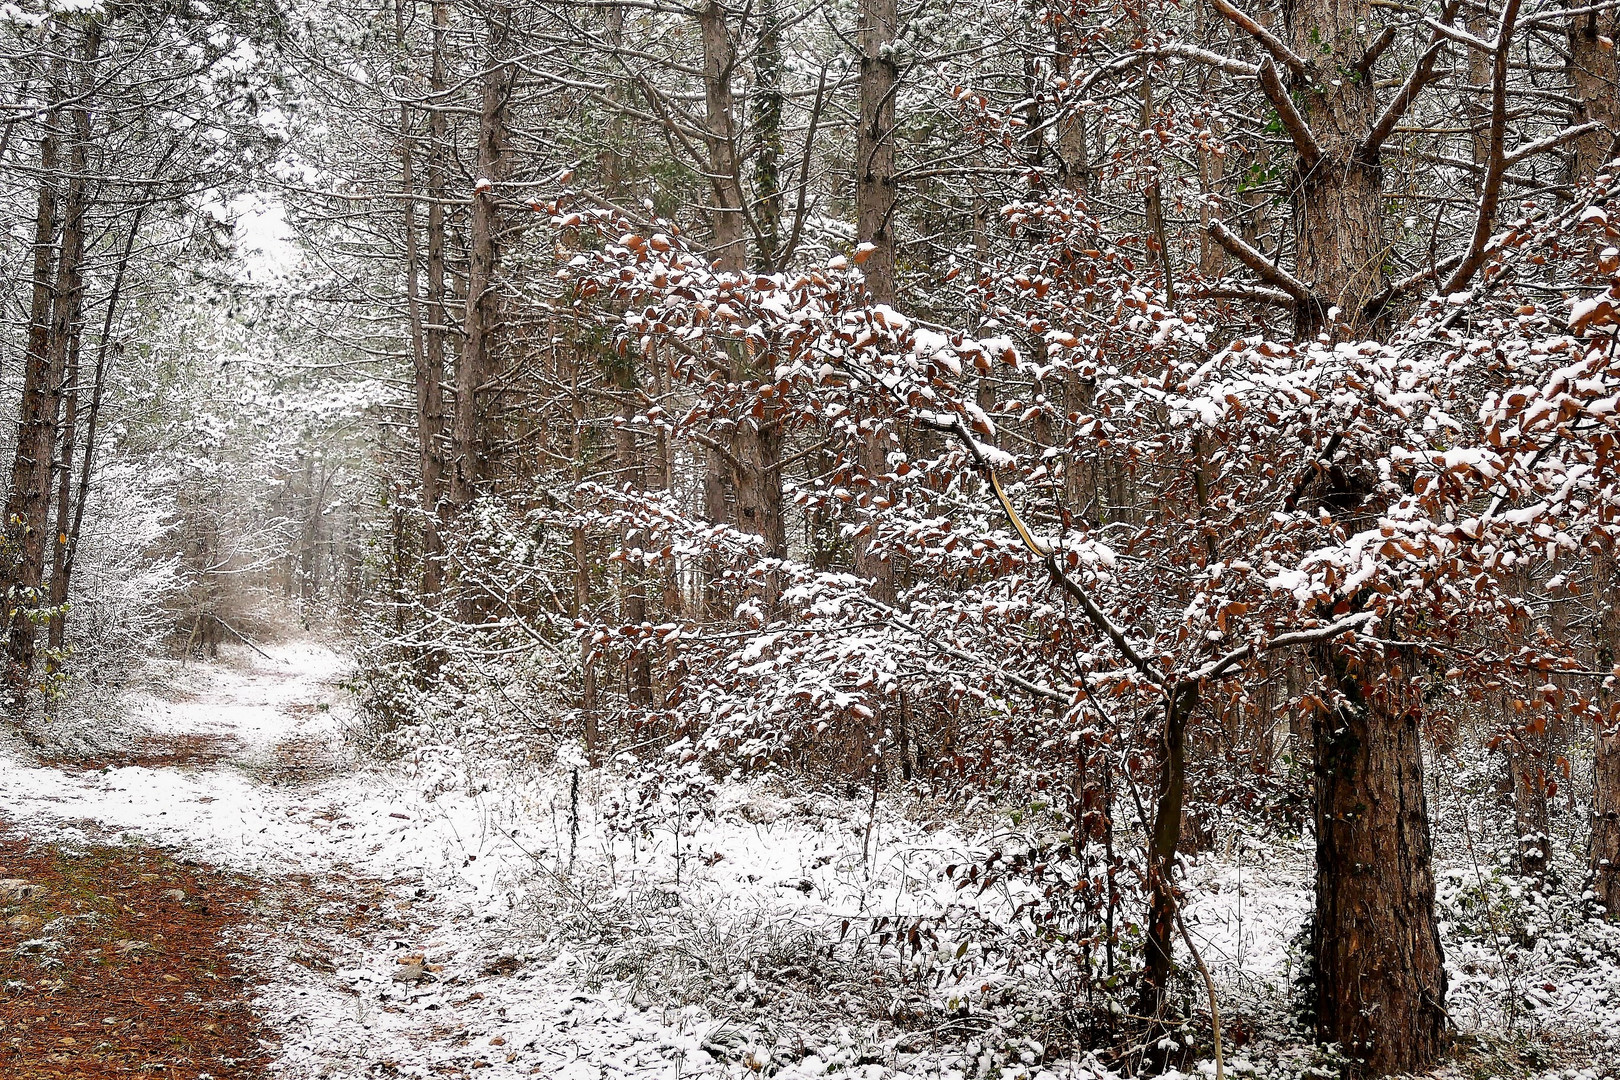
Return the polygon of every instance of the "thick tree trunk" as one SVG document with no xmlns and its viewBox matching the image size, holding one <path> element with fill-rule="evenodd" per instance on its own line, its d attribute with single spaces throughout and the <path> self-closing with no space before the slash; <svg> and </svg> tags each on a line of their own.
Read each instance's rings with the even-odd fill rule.
<svg viewBox="0 0 1620 1080">
<path fill-rule="evenodd" d="M 703 57 L 706 142 L 709 156 L 708 171 L 715 204 L 710 213 L 714 265 L 722 272 L 740 274 L 745 267 L 744 222 L 740 212 L 742 196 L 734 180 L 736 170 L 732 78 L 735 60 L 723 5 L 713 1 L 700 13 L 699 26 Z M 720 524 L 732 522 L 730 499 L 734 494 L 729 465 L 720 449 L 712 445 L 705 448 L 703 485 L 705 512 L 711 523 Z M 721 569 L 712 558 L 706 568 L 708 579 L 704 592 L 704 606 L 711 616 L 722 617 L 726 614 L 715 585 Z M 722 425 L 711 425 L 710 432 L 716 443 L 723 443 L 727 436 Z M 735 371 L 727 371 L 728 378 L 735 378 Z"/>
<path fill-rule="evenodd" d="M 1344 71 L 1348 58 L 1359 57 L 1366 47 L 1367 27 L 1374 25 L 1372 0 L 1290 0 L 1283 6 L 1290 46 L 1316 73 L 1313 83 L 1293 77 L 1288 86 L 1323 155 L 1319 163 L 1295 178 L 1293 205 L 1297 251 L 1296 276 L 1312 287 L 1325 304 L 1340 308 L 1340 318 L 1356 335 L 1376 332 L 1376 318 L 1366 307 L 1386 291 L 1390 247 L 1385 235 L 1381 169 L 1377 161 L 1364 160 L 1358 149 L 1377 118 L 1378 104 L 1374 81 Z M 1309 339 L 1328 328 L 1327 312 L 1307 303 L 1296 312 L 1297 336 Z"/>
<path fill-rule="evenodd" d="M 37 637 L 36 611 L 42 601 L 55 436 L 71 330 L 82 302 L 82 260 L 87 182 L 83 165 L 86 143 L 75 136 L 70 148 L 71 173 L 62 216 L 63 233 L 59 252 L 56 246 L 58 215 L 57 192 L 62 116 L 59 105 L 64 62 L 53 64 L 50 108 L 46 111 L 40 155 L 40 187 L 35 220 L 33 283 L 18 434 L 5 516 L 5 540 L 0 546 L 0 595 L 4 596 L 8 614 L 8 678 L 14 715 L 20 715 L 34 662 Z M 90 63 L 100 50 L 100 23 L 91 21 L 85 32 L 86 92 L 90 89 Z M 75 111 L 75 125 L 85 107 L 82 95 Z"/>
<path fill-rule="evenodd" d="M 779 421 L 768 413 L 765 417 L 743 419 L 733 440 L 734 455 L 739 466 L 736 482 L 736 512 L 738 529 L 764 537 L 768 554 L 784 558 L 787 552 L 783 506 L 781 465 L 782 431 Z"/>
<path fill-rule="evenodd" d="M 450 479 L 450 500 L 458 510 L 472 503 L 488 473 L 489 416 L 480 395 L 492 374 L 499 309 L 495 280 L 498 261 L 498 197 L 494 185 L 502 179 L 506 166 L 506 111 L 515 72 L 506 58 L 510 11 L 503 5 L 490 14 L 486 61 L 488 68 L 482 82 L 477 148 L 477 173 L 473 195 L 465 317 L 465 343 L 456 372 L 456 399 L 452 434 L 456 456 Z"/>
<path fill-rule="evenodd" d="M 858 244 L 872 246 L 862 265 L 868 291 L 875 303 L 894 303 L 896 255 L 894 231 L 894 217 L 897 197 L 895 171 L 895 91 L 898 75 L 895 53 L 898 22 L 898 0 L 860 0 L 857 41 L 860 52 L 859 100 L 860 112 L 854 173 Z"/>
<path fill-rule="evenodd" d="M 1605 691 L 1600 698 L 1603 708 L 1596 725 L 1594 753 L 1594 815 L 1591 838 L 1592 889 L 1610 919 L 1620 919 L 1620 695 Z M 1593 598 L 1598 610 L 1594 654 L 1597 670 L 1610 671 L 1620 663 L 1620 579 L 1613 548 L 1593 555 Z"/>
<path fill-rule="evenodd" d="M 615 428 L 616 477 L 615 486 L 641 492 L 645 487 L 645 471 L 635 432 L 630 422 L 637 413 L 637 374 L 632 356 L 609 353 L 608 359 L 612 383 L 619 396 L 620 416 L 624 422 Z M 638 626 L 647 622 L 647 599 L 645 574 L 625 559 L 620 564 L 620 613 L 623 624 Z M 626 674 L 628 700 L 632 706 L 648 706 L 652 699 L 649 643 L 629 657 Z M 640 547 L 644 542 L 644 535 L 640 529 L 626 528 L 620 532 L 620 542 L 626 548 Z"/>
<path fill-rule="evenodd" d="M 871 302 L 878 304 L 894 304 L 896 253 L 894 224 L 897 196 L 895 177 L 895 95 L 898 73 L 895 52 L 898 27 L 898 0 L 860 0 L 857 40 L 859 51 L 859 122 L 854 163 L 857 243 L 870 246 L 861 265 Z M 889 432 L 881 422 L 873 420 L 863 425 L 862 443 L 857 449 L 861 471 L 875 483 L 865 494 L 874 499 L 887 497 L 886 486 L 877 480 L 888 472 Z M 893 563 L 873 552 L 871 535 L 855 539 L 855 573 L 873 582 L 872 595 L 884 603 L 894 603 L 897 594 Z"/>
<path fill-rule="evenodd" d="M 40 184 L 35 225 L 32 299 L 23 374 L 24 381 L 11 484 L 5 509 L 4 540 L 0 545 L 0 587 L 7 612 L 8 683 L 11 689 L 13 715 L 19 715 L 31 665 L 34 626 L 29 617 L 42 579 L 50 461 L 57 388 L 50 377 L 49 351 L 57 217 L 56 182 L 58 143 L 55 129 L 60 116 L 53 105 L 46 117 L 40 155 Z"/>
<path fill-rule="evenodd" d="M 713 522 L 729 521 L 743 531 L 763 536 L 769 553 L 780 556 L 786 553 L 780 460 L 783 440 L 780 421 L 768 407 L 761 415 L 739 415 L 731 425 L 711 429 L 716 441 L 723 441 L 727 452 L 707 451 L 704 490 L 706 511 Z M 710 178 L 716 202 L 712 212 L 715 264 L 721 271 L 739 274 L 746 268 L 745 219 L 737 153 L 732 80 L 737 58 L 722 4 L 709 3 L 700 14 L 703 54 L 707 136 Z M 775 8 L 767 9 L 757 73 L 761 96 L 754 102 L 763 140 L 754 168 L 761 195 L 762 231 L 757 260 L 763 268 L 773 265 L 781 208 L 781 192 L 776 170 L 780 152 L 780 43 L 776 35 Z M 740 341 L 731 347 L 729 379 L 743 384 L 767 381 L 772 377 L 770 353 L 756 360 Z"/>
<path fill-rule="evenodd" d="M 442 388 L 444 373 L 443 332 L 443 165 L 437 159 L 443 148 L 432 136 L 436 126 L 431 119 L 428 152 L 429 241 L 428 303 L 424 306 L 421 295 L 421 234 L 415 184 L 415 138 L 410 107 L 404 104 L 405 79 L 402 74 L 399 87 L 401 102 L 399 119 L 401 178 L 404 208 L 405 271 L 415 389 L 420 501 L 423 512 L 421 592 L 430 598 L 439 592 L 442 582 L 442 545 L 438 517 L 443 491 L 443 469 L 440 447 L 443 421 Z M 443 32 L 444 3 L 434 4 L 433 88 L 436 96 L 443 79 Z M 396 7 L 396 33 L 402 54 L 407 50 L 403 2 Z M 435 102 L 432 116 L 441 113 Z"/>
<path fill-rule="evenodd" d="M 1594 120 L 1606 123 L 1609 130 L 1589 132 L 1576 140 L 1571 165 L 1573 177 L 1577 183 L 1589 182 L 1606 162 L 1620 130 L 1620 52 L 1615 43 L 1620 37 L 1620 13 L 1593 11 L 1571 17 L 1568 32 L 1569 57 L 1566 63 L 1574 97 L 1579 103 L 1571 122 L 1578 124 Z M 1569 7 L 1587 6 L 1570 1 Z"/>
<path fill-rule="evenodd" d="M 710 216 L 713 239 L 712 256 L 718 270 L 740 274 L 746 266 L 745 223 L 736 140 L 733 83 L 737 59 L 723 4 L 717 0 L 710 0 L 699 15 L 703 61 L 709 177 L 715 200 Z"/>
<path fill-rule="evenodd" d="M 881 478 L 888 473 L 887 457 L 890 437 L 888 429 L 880 420 L 873 419 L 863 423 L 857 455 L 861 471 L 869 479 L 871 486 L 863 489 L 860 496 L 865 500 L 886 499 L 888 486 Z M 873 535 L 856 537 L 854 565 L 856 575 L 872 583 L 871 594 L 880 602 L 892 605 L 898 597 L 893 563 L 875 548 Z M 874 511 L 867 515 L 874 525 L 879 515 Z"/>
<path fill-rule="evenodd" d="M 1374 1076 L 1395 1072 L 1422 1072 L 1438 1058 L 1447 1035 L 1446 982 L 1436 915 L 1416 695 L 1408 695 L 1397 669 L 1378 682 L 1371 671 L 1356 671 L 1334 645 L 1319 649 L 1322 670 L 1332 672 L 1343 698 L 1328 720 L 1315 724 L 1315 819 L 1317 838 L 1316 916 L 1313 925 L 1313 953 L 1317 969 L 1317 1031 L 1321 1041 L 1338 1043 L 1357 1063 L 1352 1074 Z"/>
</svg>

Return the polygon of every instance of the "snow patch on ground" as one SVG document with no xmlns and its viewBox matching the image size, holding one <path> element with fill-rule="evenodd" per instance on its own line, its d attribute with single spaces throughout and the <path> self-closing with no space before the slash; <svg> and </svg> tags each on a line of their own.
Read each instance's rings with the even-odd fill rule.
<svg viewBox="0 0 1620 1080">
<path fill-rule="evenodd" d="M 1045 1062 L 1043 1049 L 987 1023 L 979 1035 L 919 1051 L 859 1019 L 920 996 L 985 1003 L 1007 978 L 957 983 L 943 973 L 960 943 L 945 940 L 915 956 L 906 983 L 877 990 L 836 969 L 811 969 L 845 924 L 940 915 L 1002 920 L 1018 897 L 1000 890 L 958 892 L 941 873 L 974 843 L 925 806 L 849 800 L 786 791 L 758 781 L 726 781 L 672 813 L 651 811 L 636 776 L 561 764 L 476 774 L 445 753 L 424 752 L 384 765 L 354 755 L 342 657 L 307 640 L 270 647 L 268 658 L 234 650 L 223 663 L 162 667 L 154 689 L 127 702 L 125 739 L 212 739 L 224 752 L 188 765 L 77 770 L 37 766 L 12 747 L 0 772 L 0 813 L 37 835 L 124 831 L 270 882 L 250 964 L 266 979 L 257 1006 L 282 1041 L 278 1072 L 292 1080 L 392 1075 L 423 1078 L 459 1069 L 499 1078 L 851 1077 L 965 1080 L 996 1073 L 1005 1080 L 1094 1080 L 1114 1075 L 1092 1061 Z M 1539 898 L 1496 869 L 1483 876 L 1442 854 L 1437 870 L 1454 1018 L 1464 1031 L 1491 1040 L 1526 1032 L 1569 1048 L 1620 1049 L 1620 929 L 1580 920 L 1571 899 Z M 1311 843 L 1239 837 L 1188 862 L 1186 925 L 1221 988 L 1224 1011 L 1276 1030 L 1293 1000 L 1298 935 L 1311 909 Z M 1228 1074 L 1297 1078 L 1312 1068 L 1309 1049 L 1229 1047 Z M 1601 1067 L 1543 1076 L 1615 1076 Z M 734 1015 L 714 1012 L 715 1002 L 739 1004 Z M 1214 1075 L 1208 1061 L 1190 1075 Z"/>
<path fill-rule="evenodd" d="M 924 1076 L 859 1029 L 834 1030 L 811 1046 L 770 1043 L 762 1031 L 668 999 L 603 965 L 600 955 L 575 955 L 549 933 L 564 889 L 574 908 L 618 921 L 678 903 L 702 914 L 722 959 L 734 926 L 764 927 L 785 941 L 797 930 L 820 937 L 841 919 L 931 912 L 961 899 L 940 878 L 939 865 L 964 847 L 952 832 L 880 817 L 874 823 L 838 800 L 790 801 L 758 785 L 728 784 L 686 833 L 614 827 L 628 795 L 608 773 L 561 768 L 548 775 L 514 773 L 492 791 L 425 757 L 382 766 L 354 759 L 344 736 L 353 719 L 339 686 L 343 659 L 319 643 L 298 642 L 269 648 L 269 659 L 234 651 L 227 663 L 164 668 L 158 689 L 129 702 L 127 737 L 207 737 L 231 746 L 228 758 L 211 764 L 74 771 L 31 764 L 13 749 L 0 776 L 0 812 L 33 832 L 70 839 L 95 823 L 290 887 L 267 911 L 253 964 L 267 980 L 258 1007 L 283 1040 L 278 1072 L 288 1077 L 430 1076 L 449 1068 L 478 1068 L 483 1077 L 547 1076 L 561 1078 L 751 1076 L 762 1066 L 785 1078 Z M 977 1076 L 992 1047 L 975 1043 L 953 1058 L 930 1057 L 926 1076 Z M 1097 1077 L 1102 1070 L 1082 1064 L 1034 1068 L 1013 1062 L 1003 1077 Z"/>
</svg>

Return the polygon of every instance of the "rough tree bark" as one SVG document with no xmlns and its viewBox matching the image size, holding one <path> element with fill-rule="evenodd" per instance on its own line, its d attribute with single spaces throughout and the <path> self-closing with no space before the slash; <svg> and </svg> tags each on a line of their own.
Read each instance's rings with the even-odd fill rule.
<svg viewBox="0 0 1620 1080">
<path fill-rule="evenodd" d="M 716 201 L 709 213 L 713 237 L 712 256 L 718 268 L 724 272 L 741 273 L 746 266 L 745 225 L 736 138 L 733 81 L 737 59 L 727 20 L 726 8 L 719 0 L 710 0 L 699 15 L 703 60 L 709 180 Z"/>
<path fill-rule="evenodd" d="M 471 504 L 487 474 L 489 419 L 479 395 L 493 372 L 495 341 L 499 311 L 495 279 L 498 262 L 498 196 L 494 186 L 503 178 L 507 163 L 506 111 L 516 71 L 507 59 L 510 9 L 501 4 L 489 14 L 485 72 L 482 81 L 477 144 L 477 166 L 470 232 L 464 347 L 456 370 L 455 403 L 452 433 L 456 456 L 450 479 L 450 500 L 458 510 Z"/>
<path fill-rule="evenodd" d="M 777 0 L 761 0 L 759 40 L 755 55 L 755 83 L 752 105 L 755 134 L 758 146 L 753 165 L 756 204 L 755 217 L 758 229 L 756 264 L 763 273 L 775 272 L 782 247 L 783 190 L 780 173 L 783 151 L 782 126 L 785 99 L 782 86 L 784 63 L 781 35 L 782 20 Z"/>
<path fill-rule="evenodd" d="M 1337 645 L 1324 645 L 1317 650 L 1319 667 L 1330 674 L 1342 697 L 1329 716 L 1315 724 L 1316 911 L 1312 945 L 1317 974 L 1317 1034 L 1322 1041 L 1338 1043 L 1357 1062 L 1350 1074 L 1374 1076 L 1397 1072 L 1421 1072 L 1438 1058 L 1447 1035 L 1446 982 L 1437 924 L 1416 694 L 1408 694 L 1398 664 L 1386 673 L 1357 667 Z"/>
<path fill-rule="evenodd" d="M 5 536 L 0 548 L 0 586 L 8 615 L 8 683 L 12 691 L 13 715 L 19 715 L 31 663 L 33 625 L 28 619 L 43 572 L 44 534 L 48 495 L 50 448 L 56 405 L 56 389 L 49 376 L 49 348 L 57 214 L 58 111 L 54 103 L 46 115 L 40 153 L 40 187 L 36 208 L 32 299 L 23 374 L 22 403 L 9 493 L 5 510 Z"/>
<path fill-rule="evenodd" d="M 1589 11 L 1570 17 L 1567 68 L 1577 106 L 1571 119 L 1573 124 L 1602 120 L 1609 129 L 1588 132 L 1574 141 L 1571 171 L 1577 183 L 1589 182 L 1605 163 L 1620 132 L 1620 52 L 1615 43 L 1620 37 L 1620 13 Z M 1572 2 L 1568 6 L 1587 6 Z"/>
<path fill-rule="evenodd" d="M 1283 8 L 1289 43 L 1311 73 L 1289 72 L 1288 88 L 1321 151 L 1319 161 L 1298 157 L 1293 198 L 1297 251 L 1296 274 L 1327 304 L 1339 307 L 1353 334 L 1369 332 L 1367 306 L 1386 291 L 1389 245 L 1385 233 L 1381 167 L 1376 155 L 1362 155 L 1362 143 L 1379 114 L 1374 80 L 1346 71 L 1347 58 L 1359 57 L 1366 48 L 1366 28 L 1374 24 L 1372 0 L 1288 0 Z M 1308 340 L 1327 328 L 1327 312 L 1314 304 L 1301 304 L 1296 311 L 1297 335 Z"/>
<path fill-rule="evenodd" d="M 894 53 L 899 20 L 897 0 L 860 0 L 857 45 L 859 49 L 859 122 L 854 163 L 857 242 L 869 246 L 861 265 L 869 298 L 876 304 L 893 304 L 895 297 L 896 246 L 893 221 L 897 200 L 895 169 L 895 98 L 899 74 Z M 889 430 L 875 419 L 864 424 L 858 454 L 861 471 L 875 483 L 867 493 L 870 498 L 885 498 L 884 486 L 877 479 L 888 472 Z M 876 555 L 870 535 L 856 539 L 855 573 L 873 582 L 873 596 L 887 604 L 897 598 L 893 563 Z"/>
<path fill-rule="evenodd" d="M 895 56 L 898 15 L 898 0 L 860 0 L 857 42 L 859 49 L 859 122 L 854 173 L 858 244 L 872 246 L 862 265 L 868 291 L 875 303 L 892 304 L 895 293 L 894 279 L 896 260 L 893 218 L 897 199 L 895 168 L 895 97 L 898 72 Z"/>
<path fill-rule="evenodd" d="M 101 49 L 101 23 L 93 20 L 87 26 L 84 44 L 84 72 L 70 115 L 72 128 L 68 155 L 69 183 L 65 202 L 52 321 L 50 367 L 60 378 L 59 420 L 57 434 L 57 489 L 56 524 L 52 538 L 52 572 L 47 603 L 49 611 L 48 648 L 61 648 L 60 610 L 67 600 L 67 579 L 64 569 L 67 557 L 73 461 L 77 438 L 79 361 L 84 303 L 87 220 L 91 195 L 89 172 L 91 141 L 90 103 L 94 88 L 96 59 Z"/>
</svg>

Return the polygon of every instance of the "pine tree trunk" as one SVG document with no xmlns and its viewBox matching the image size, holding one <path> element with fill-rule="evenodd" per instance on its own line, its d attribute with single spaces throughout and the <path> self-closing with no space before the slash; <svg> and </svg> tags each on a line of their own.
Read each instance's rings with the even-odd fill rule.
<svg viewBox="0 0 1620 1080">
<path fill-rule="evenodd" d="M 53 278 L 56 259 L 58 138 L 56 129 L 60 118 L 53 85 L 53 103 L 46 114 L 40 152 L 39 187 L 35 224 L 32 298 L 23 373 L 24 380 L 13 467 L 4 520 L 5 535 L 0 547 L 0 589 L 8 614 L 8 681 L 12 694 L 12 716 L 20 716 L 33 657 L 33 624 L 27 616 L 42 578 L 50 461 L 57 388 L 50 379 L 49 356 Z"/>
<path fill-rule="evenodd" d="M 442 332 L 428 323 L 442 323 L 442 210 L 432 189 L 432 174 L 437 171 L 442 186 L 442 166 L 429 166 L 430 217 L 437 208 L 440 214 L 438 307 L 431 303 L 433 290 L 430 284 L 430 303 L 424 306 L 421 295 L 421 240 L 415 181 L 416 144 L 410 107 L 405 104 L 405 77 L 399 78 L 400 114 L 399 119 L 401 180 L 404 208 L 405 273 L 415 391 L 420 501 L 423 512 L 421 592 L 431 598 L 441 587 L 441 548 L 437 516 L 442 490 L 442 467 L 438 445 L 442 430 L 441 386 L 444 378 Z M 402 55 L 408 48 L 404 20 L 404 3 L 396 5 L 396 36 Z M 436 77 L 442 74 L 441 33 L 436 26 L 433 62 Z M 429 155 L 438 154 L 439 147 L 430 144 Z M 436 19 L 442 5 L 435 4 Z"/>
<path fill-rule="evenodd" d="M 1360 144 L 1376 120 L 1379 105 L 1373 81 L 1344 71 L 1348 58 L 1359 57 L 1366 46 L 1367 27 L 1374 24 L 1372 0 L 1290 0 L 1283 6 L 1291 48 L 1315 70 L 1315 82 L 1292 77 L 1288 87 L 1322 151 L 1322 160 L 1296 179 L 1293 200 L 1297 253 L 1296 276 L 1306 282 L 1327 305 L 1337 306 L 1353 334 L 1366 334 L 1376 329 L 1366 307 L 1385 292 L 1390 251 L 1385 235 L 1381 166 L 1359 154 Z M 1296 312 L 1297 336 L 1308 340 L 1328 328 L 1327 312 L 1307 303 Z"/>
<path fill-rule="evenodd" d="M 777 0 L 761 0 L 758 44 L 755 55 L 755 83 L 752 106 L 758 148 L 754 162 L 754 180 L 757 202 L 755 214 L 759 232 L 756 264 L 762 272 L 771 273 L 778 269 L 778 259 L 784 239 L 781 234 L 783 207 L 783 192 L 780 173 L 783 150 L 782 127 L 784 103 L 782 80 L 784 61 L 781 36 L 782 20 Z"/>
<path fill-rule="evenodd" d="M 1313 925 L 1313 952 L 1317 970 L 1317 1032 L 1321 1041 L 1338 1043 L 1358 1064 L 1352 1075 L 1376 1076 L 1394 1072 L 1422 1072 L 1438 1058 L 1447 1036 L 1446 979 L 1437 924 L 1416 695 L 1407 695 L 1397 669 L 1373 685 L 1374 672 L 1353 670 L 1335 646 L 1319 649 L 1322 670 L 1333 672 L 1343 699 L 1330 716 L 1315 724 L 1315 818 L 1317 838 L 1316 916 Z"/>
<path fill-rule="evenodd" d="M 425 183 L 428 199 L 426 231 L 427 246 L 426 273 L 427 322 L 424 328 L 426 372 L 423 401 L 433 436 L 423 452 L 432 462 L 424 461 L 423 497 L 429 520 L 424 534 L 423 593 L 434 597 L 442 588 L 444 572 L 444 531 L 453 508 L 445 498 L 445 411 L 443 391 L 447 368 L 447 330 L 451 323 L 446 286 L 446 235 L 445 202 L 447 196 L 446 159 L 449 144 L 447 118 L 440 102 L 448 87 L 446 36 L 448 32 L 448 3 L 438 0 L 433 5 L 432 53 L 430 87 L 436 100 L 428 115 L 429 128 Z"/>
<path fill-rule="evenodd" d="M 1611 919 L 1620 919 L 1620 695 L 1605 690 L 1600 697 L 1601 710 L 1594 735 L 1594 799 L 1591 844 L 1592 890 Z M 1612 671 L 1620 664 L 1620 577 L 1616 570 L 1616 559 L 1612 547 L 1593 555 L 1593 598 L 1597 608 L 1593 650 L 1597 670 Z"/>
<path fill-rule="evenodd" d="M 859 101 L 860 112 L 854 172 L 858 243 L 872 246 L 861 266 L 869 294 L 876 304 L 894 303 L 896 255 L 893 221 L 897 197 L 895 173 L 895 87 L 899 76 L 895 55 L 898 20 L 898 0 L 860 0 L 857 42 L 860 50 Z"/>
<path fill-rule="evenodd" d="M 737 60 L 726 17 L 726 8 L 717 0 L 710 0 L 699 15 L 703 59 L 709 178 L 716 204 L 710 211 L 713 239 L 712 258 L 722 272 L 741 273 L 746 265 L 745 224 L 736 141 L 734 102 L 732 83 Z"/>
<path fill-rule="evenodd" d="M 1620 38 L 1620 13 L 1593 11 L 1571 17 L 1568 32 L 1569 55 L 1566 63 L 1574 98 L 1579 103 L 1571 120 L 1576 124 L 1597 120 L 1607 124 L 1609 129 L 1589 132 L 1575 141 L 1571 165 L 1573 177 L 1577 183 L 1589 182 L 1606 162 L 1620 133 L 1620 51 L 1615 44 Z M 1570 0 L 1569 7 L 1587 6 Z"/>
<path fill-rule="evenodd" d="M 52 537 L 52 571 L 49 590 L 47 645 L 53 651 L 62 648 L 61 607 L 66 603 L 68 579 L 65 571 L 71 522 L 69 502 L 78 418 L 78 375 L 85 287 L 86 219 L 90 203 L 89 162 L 91 123 L 88 101 L 94 78 L 93 64 L 101 48 L 101 23 L 93 20 L 87 27 L 84 48 L 84 72 L 76 104 L 71 111 L 72 137 L 68 157 L 70 178 L 64 213 L 52 323 L 51 369 L 60 374 L 60 399 L 58 432 L 56 525 Z"/>
<path fill-rule="evenodd" d="M 456 372 L 456 400 L 452 435 L 455 446 L 455 460 L 450 480 L 450 499 L 458 510 L 473 502 L 489 468 L 488 456 L 489 416 L 479 395 L 493 372 L 493 356 L 499 311 L 495 280 L 498 257 L 498 197 L 494 186 L 503 176 L 506 163 L 506 109 L 515 72 L 505 58 L 510 11 L 504 5 L 490 14 L 486 60 L 489 66 L 482 83 L 477 146 L 477 173 L 473 198 L 465 318 L 465 343 Z"/>
</svg>

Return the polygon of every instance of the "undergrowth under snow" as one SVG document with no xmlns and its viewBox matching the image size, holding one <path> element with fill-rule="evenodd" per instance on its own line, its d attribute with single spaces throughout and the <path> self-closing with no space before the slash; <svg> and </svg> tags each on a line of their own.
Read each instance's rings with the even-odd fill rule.
<svg viewBox="0 0 1620 1080">
<path fill-rule="evenodd" d="M 1033 949 L 1013 963 L 985 959 L 984 943 L 1016 930 L 1016 891 L 956 889 L 943 871 L 1012 826 L 992 805 L 966 817 L 920 797 L 836 798 L 765 778 L 648 786 L 632 766 L 587 768 L 570 747 L 541 765 L 519 758 L 491 769 L 450 740 L 423 746 L 383 764 L 356 755 L 340 657 L 322 645 L 299 641 L 276 648 L 269 660 L 241 652 L 216 665 L 159 667 L 150 690 L 127 702 L 111 743 L 182 741 L 199 753 L 191 764 L 65 770 L 29 763 L 15 746 L 0 777 L 0 811 L 35 835 L 69 839 L 91 827 L 172 846 L 272 884 L 246 950 L 265 981 L 258 1008 L 282 1040 L 277 1068 L 285 1077 L 417 1076 L 487 1064 L 479 1075 L 575 1078 L 741 1076 L 1092 1078 L 1112 1075 L 1092 1059 L 1055 1060 L 1042 1024 L 1066 991 L 1061 963 Z M 1614 1076 L 1620 1048 L 1620 928 L 1587 918 L 1578 894 L 1530 890 L 1487 852 L 1441 843 L 1438 874 L 1453 1018 L 1479 1062 L 1544 1060 L 1545 1076 Z M 1309 841 L 1234 835 L 1188 865 L 1188 926 L 1221 990 L 1230 1073 L 1279 1077 L 1308 1076 L 1323 1059 L 1288 1029 L 1299 962 L 1297 936 L 1311 906 Z M 879 931 L 922 921 L 933 935 L 912 946 L 881 941 Z"/>
</svg>

